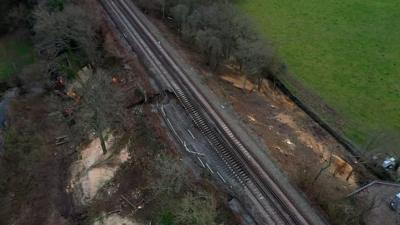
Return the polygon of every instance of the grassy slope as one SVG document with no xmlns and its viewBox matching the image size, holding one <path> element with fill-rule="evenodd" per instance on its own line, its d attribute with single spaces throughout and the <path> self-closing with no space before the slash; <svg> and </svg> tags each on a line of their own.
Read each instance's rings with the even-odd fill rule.
<svg viewBox="0 0 400 225">
<path fill-rule="evenodd" d="M 0 38 L 0 81 L 4 81 L 10 76 L 19 71 L 20 68 L 25 65 L 30 64 L 34 61 L 34 56 L 33 52 L 32 45 L 29 41 L 19 39 L 12 35 L 8 35 Z"/>
<path fill-rule="evenodd" d="M 376 129 L 400 128 L 400 0 L 349 0 L 345 1 L 317 0 L 242 0 L 237 4 L 249 14 L 254 17 L 259 28 L 266 36 L 272 38 L 281 54 L 288 64 L 290 69 L 307 87 L 312 89 L 339 112 L 351 121 L 351 128 L 345 131 L 351 138 L 358 140 L 371 130 Z"/>
</svg>

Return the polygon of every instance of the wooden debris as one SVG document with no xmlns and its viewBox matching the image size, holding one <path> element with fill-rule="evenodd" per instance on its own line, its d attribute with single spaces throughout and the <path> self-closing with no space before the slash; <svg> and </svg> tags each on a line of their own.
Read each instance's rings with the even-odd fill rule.
<svg viewBox="0 0 400 225">
<path fill-rule="evenodd" d="M 58 146 L 65 144 L 69 142 L 68 138 L 69 137 L 65 135 L 63 136 L 57 137 L 55 140 L 55 145 Z"/>
<path fill-rule="evenodd" d="M 121 194 L 121 198 L 125 201 L 135 210 L 138 208 L 125 197 L 122 195 Z"/>
</svg>

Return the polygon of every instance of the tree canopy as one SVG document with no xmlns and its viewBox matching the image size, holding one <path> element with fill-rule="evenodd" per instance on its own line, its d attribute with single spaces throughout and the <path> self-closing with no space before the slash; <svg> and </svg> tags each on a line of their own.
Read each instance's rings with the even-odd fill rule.
<svg viewBox="0 0 400 225">
<path fill-rule="evenodd" d="M 269 42 L 259 37 L 250 24 L 248 18 L 239 12 L 231 2 L 222 0 L 213 1 L 209 0 L 177 0 L 147 1 L 141 0 L 134 2 L 145 10 L 162 14 L 163 19 L 167 15 L 172 18 L 178 31 L 185 40 L 193 44 L 198 51 L 204 55 L 205 63 L 214 69 L 224 63 L 237 63 L 243 71 L 252 77 L 259 79 L 270 75 L 275 72 L 280 63 L 273 50 Z"/>
</svg>

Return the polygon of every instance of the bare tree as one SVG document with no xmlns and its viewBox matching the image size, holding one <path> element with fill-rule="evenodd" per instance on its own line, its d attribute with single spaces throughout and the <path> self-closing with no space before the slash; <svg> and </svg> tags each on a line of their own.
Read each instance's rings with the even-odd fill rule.
<svg viewBox="0 0 400 225">
<path fill-rule="evenodd" d="M 182 32 L 182 28 L 185 23 L 187 22 L 187 18 L 189 14 L 189 9 L 186 5 L 182 4 L 179 4 L 170 9 L 172 17 L 175 19 L 178 26 L 179 31 Z"/>
<path fill-rule="evenodd" d="M 36 47 L 41 54 L 46 56 L 49 60 L 54 59 L 63 53 L 70 51 L 83 51 L 92 61 L 97 55 L 98 40 L 96 38 L 96 32 L 98 28 L 97 22 L 91 17 L 81 8 L 73 4 L 68 4 L 62 11 L 50 12 L 44 7 L 40 7 L 34 11 L 34 17 L 36 21 L 34 28 L 35 35 L 34 40 Z"/>
<path fill-rule="evenodd" d="M 157 9 L 161 11 L 164 18 L 166 10 L 175 20 L 176 26 L 183 37 L 188 41 L 194 43 L 198 50 L 203 54 L 207 64 L 215 69 L 226 60 L 230 60 L 232 56 L 236 56 L 241 65 L 245 68 L 247 73 L 257 78 L 259 87 L 264 73 L 271 73 L 277 70 L 273 68 L 268 68 L 279 64 L 275 62 L 278 58 L 274 57 L 274 53 L 269 43 L 260 41 L 257 35 L 247 17 L 240 13 L 229 1 L 221 0 L 202 0 L 159 0 L 155 1 L 135 0 L 139 5 L 149 10 Z"/>
<path fill-rule="evenodd" d="M 258 86 L 260 85 L 263 71 L 267 68 L 273 57 L 273 51 L 266 46 L 268 45 L 261 41 L 249 41 L 242 38 L 239 42 L 238 47 L 235 53 L 235 58 L 239 65 L 241 70 L 244 70 L 245 74 L 256 77 L 258 82 Z"/>
<path fill-rule="evenodd" d="M 79 122 L 83 123 L 83 127 L 90 131 L 94 132 L 100 140 L 103 153 L 106 154 L 107 150 L 104 133 L 107 128 L 111 128 L 122 120 L 123 116 L 120 102 L 115 97 L 116 90 L 112 85 L 112 78 L 105 70 L 99 69 L 92 74 L 91 74 L 86 82 L 82 82 L 82 87 L 79 94 L 82 96 L 82 99 L 79 116 L 80 114 Z"/>
<path fill-rule="evenodd" d="M 195 42 L 198 47 L 205 56 L 208 65 L 215 69 L 220 64 L 223 54 L 223 46 L 222 42 L 215 34 L 212 30 L 208 29 L 204 30 L 200 30 L 196 33 L 196 37 Z"/>
</svg>

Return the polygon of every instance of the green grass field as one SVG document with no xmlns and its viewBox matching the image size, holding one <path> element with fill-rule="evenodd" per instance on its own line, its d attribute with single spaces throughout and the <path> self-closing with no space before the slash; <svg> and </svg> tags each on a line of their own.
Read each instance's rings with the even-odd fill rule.
<svg viewBox="0 0 400 225">
<path fill-rule="evenodd" d="M 361 142 L 369 132 L 379 130 L 396 129 L 400 131 L 400 0 L 348 0 L 344 1 L 290 0 L 239 0 L 237 5 L 253 18 L 258 28 L 268 39 L 272 40 L 280 55 L 288 65 L 290 72 L 296 76 L 305 86 L 320 96 L 341 115 L 349 121 L 349 125 L 345 132 L 347 136 L 357 142 Z"/>
<path fill-rule="evenodd" d="M 14 74 L 20 71 L 23 66 L 30 64 L 34 62 L 34 55 L 32 45 L 29 41 L 17 38 L 13 35 L 8 35 L 0 38 L 0 81 L 5 81 L 9 77 Z"/>
</svg>

